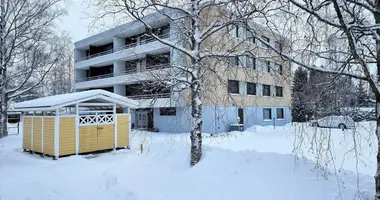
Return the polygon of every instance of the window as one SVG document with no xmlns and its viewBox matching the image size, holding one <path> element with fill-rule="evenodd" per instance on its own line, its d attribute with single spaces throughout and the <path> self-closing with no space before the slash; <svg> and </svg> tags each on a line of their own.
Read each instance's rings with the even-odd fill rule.
<svg viewBox="0 0 380 200">
<path fill-rule="evenodd" d="M 254 35 L 250 30 L 248 27 L 246 30 L 247 37 L 247 41 L 252 42 L 250 43 L 255 43 L 255 39 Z"/>
<path fill-rule="evenodd" d="M 255 57 L 251 57 L 247 55 L 246 58 L 246 62 L 247 60 L 246 66 L 247 68 L 256 69 L 256 59 Z"/>
<path fill-rule="evenodd" d="M 237 81 L 232 80 L 228 80 L 228 92 L 231 93 L 235 94 L 239 94 L 239 82 Z"/>
<path fill-rule="evenodd" d="M 276 41 L 275 42 L 275 49 L 279 50 L 280 52 L 282 49 L 282 44 L 280 42 Z"/>
<path fill-rule="evenodd" d="M 283 87 L 277 86 L 276 87 L 276 97 L 283 97 Z"/>
<path fill-rule="evenodd" d="M 270 43 L 270 39 L 268 37 L 262 36 L 262 39 L 268 43 Z M 263 43 L 262 42 L 262 46 L 267 47 L 269 46 L 267 45 Z"/>
<path fill-rule="evenodd" d="M 254 83 L 249 83 L 248 81 L 247 86 L 247 94 L 250 95 L 256 95 L 256 84 Z"/>
<path fill-rule="evenodd" d="M 269 108 L 264 108 L 263 111 L 263 120 L 272 120 L 272 116 L 271 109 Z"/>
<path fill-rule="evenodd" d="M 277 108 L 276 112 L 277 114 L 277 119 L 284 119 L 284 109 L 282 108 Z"/>
<path fill-rule="evenodd" d="M 266 72 L 270 73 L 271 72 L 270 65 L 270 61 L 266 61 Z"/>
<path fill-rule="evenodd" d="M 260 59 L 256 59 L 257 65 L 257 69 L 261 71 L 262 69 L 264 72 L 265 68 L 265 64 L 266 65 L 265 61 L 264 61 Z"/>
<path fill-rule="evenodd" d="M 176 109 L 175 107 L 172 107 L 168 108 L 160 108 L 160 115 L 163 116 L 175 116 L 176 114 Z"/>
<path fill-rule="evenodd" d="M 263 96 L 271 96 L 271 92 L 270 85 L 263 85 Z"/>
<path fill-rule="evenodd" d="M 282 66 L 283 65 L 276 64 L 276 68 L 275 66 L 276 72 L 280 75 L 284 74 L 283 73 L 282 69 L 283 71 Z"/>
<path fill-rule="evenodd" d="M 235 56 L 235 66 L 239 66 L 240 61 L 238 56 Z"/>
</svg>

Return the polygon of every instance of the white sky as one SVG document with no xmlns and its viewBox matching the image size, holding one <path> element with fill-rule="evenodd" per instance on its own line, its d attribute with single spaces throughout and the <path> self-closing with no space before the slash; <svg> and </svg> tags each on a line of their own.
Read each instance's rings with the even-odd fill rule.
<svg viewBox="0 0 380 200">
<path fill-rule="evenodd" d="M 86 14 L 87 9 L 88 11 L 88 7 L 84 0 L 71 0 L 71 1 L 67 8 L 68 14 L 68 15 L 63 17 L 60 21 L 60 29 L 64 30 L 70 33 L 73 42 L 83 39 L 93 34 L 89 34 L 89 30 L 88 26 L 92 20 Z"/>
</svg>

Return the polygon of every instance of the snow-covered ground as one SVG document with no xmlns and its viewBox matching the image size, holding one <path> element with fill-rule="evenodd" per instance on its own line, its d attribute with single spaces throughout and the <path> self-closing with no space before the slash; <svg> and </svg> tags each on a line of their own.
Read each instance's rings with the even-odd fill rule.
<svg viewBox="0 0 380 200">
<path fill-rule="evenodd" d="M 371 199 L 374 195 L 375 150 L 374 123 L 361 123 L 356 130 L 347 131 L 313 128 L 300 125 L 281 127 L 253 127 L 247 132 L 235 132 L 211 136 L 205 134 L 203 160 L 193 168 L 189 168 L 189 140 L 187 134 L 170 134 L 135 131 L 131 134 L 131 150 L 122 150 L 101 154 L 82 156 L 74 156 L 53 160 L 22 152 L 21 145 L 21 135 L 12 135 L 0 141 L 0 200 L 77 200 L 89 199 L 96 200 L 112 199 L 135 200 L 234 200 L 250 200 L 254 199 L 267 200 L 300 200 Z M 145 151 L 141 154 L 139 147 L 142 142 Z M 299 157 L 290 155 L 295 152 Z M 299 158 L 304 156 L 310 160 Z"/>
</svg>

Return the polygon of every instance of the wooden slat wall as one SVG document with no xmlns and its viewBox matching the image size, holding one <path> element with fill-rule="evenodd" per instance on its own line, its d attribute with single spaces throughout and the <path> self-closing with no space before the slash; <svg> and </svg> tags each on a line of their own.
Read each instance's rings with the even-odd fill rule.
<svg viewBox="0 0 380 200">
<path fill-rule="evenodd" d="M 98 125 L 98 150 L 103 150 L 110 149 L 114 148 L 114 124 L 109 124 L 111 125 Z"/>
<path fill-rule="evenodd" d="M 117 115 L 117 147 L 125 147 L 129 146 L 129 125 L 129 115 Z"/>
<path fill-rule="evenodd" d="M 97 125 L 92 125 L 94 126 L 81 126 L 79 129 L 79 153 L 83 153 L 97 151 L 97 142 L 98 144 L 97 137 Z"/>
<path fill-rule="evenodd" d="M 54 156 L 54 136 L 55 118 L 53 117 L 44 117 L 44 146 L 43 153 L 52 156 Z"/>
<path fill-rule="evenodd" d="M 30 117 L 24 117 L 23 128 L 23 149 L 30 150 L 31 150 L 31 141 L 32 125 L 32 118 Z"/>
<path fill-rule="evenodd" d="M 33 117 L 33 151 L 35 152 L 42 153 L 42 117 Z"/>
<path fill-rule="evenodd" d="M 60 117 L 59 132 L 59 154 L 60 156 L 67 155 L 75 154 L 75 150 L 76 146 L 75 141 L 75 132 L 76 128 L 75 117 Z"/>
</svg>

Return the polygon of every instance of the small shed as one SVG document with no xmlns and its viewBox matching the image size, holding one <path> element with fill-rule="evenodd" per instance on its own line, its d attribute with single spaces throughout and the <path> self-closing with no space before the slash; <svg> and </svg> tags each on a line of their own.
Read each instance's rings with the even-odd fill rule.
<svg viewBox="0 0 380 200">
<path fill-rule="evenodd" d="M 77 92 L 46 97 L 15 104 L 13 110 L 23 112 L 21 116 L 23 139 L 23 147 L 24 151 L 36 152 L 45 155 L 51 156 L 56 159 L 62 156 L 72 155 L 107 150 L 129 147 L 129 134 L 131 130 L 131 122 L 130 109 L 136 107 L 138 103 L 135 101 L 119 95 L 103 90 L 91 90 L 89 91 Z"/>
</svg>

